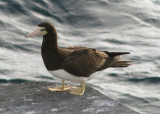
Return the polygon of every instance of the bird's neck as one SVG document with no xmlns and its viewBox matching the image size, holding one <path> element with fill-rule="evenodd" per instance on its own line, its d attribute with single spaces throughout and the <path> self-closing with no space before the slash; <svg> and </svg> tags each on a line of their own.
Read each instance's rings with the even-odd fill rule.
<svg viewBox="0 0 160 114">
<path fill-rule="evenodd" d="M 51 33 L 43 37 L 42 47 L 41 52 L 44 63 L 47 69 L 50 70 L 58 69 L 60 67 L 59 64 L 59 58 L 60 60 L 57 41 L 57 35 L 53 33 Z"/>
<path fill-rule="evenodd" d="M 45 36 L 43 36 L 42 49 L 45 48 L 47 52 L 47 49 L 49 51 L 50 49 L 53 53 L 53 51 L 56 52 L 58 51 L 58 47 L 57 38 L 57 34 L 53 33 L 50 33 Z"/>
</svg>

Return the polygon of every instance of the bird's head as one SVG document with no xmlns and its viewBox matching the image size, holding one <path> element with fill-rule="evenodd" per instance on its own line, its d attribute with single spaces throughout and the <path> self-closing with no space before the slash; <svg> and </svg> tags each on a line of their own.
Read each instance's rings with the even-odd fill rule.
<svg viewBox="0 0 160 114">
<path fill-rule="evenodd" d="M 27 38 L 40 35 L 40 36 L 44 36 L 48 34 L 49 33 L 50 33 L 54 32 L 56 35 L 56 32 L 54 28 L 51 24 L 47 22 L 42 22 L 44 23 L 40 23 L 34 31 L 24 37 Z"/>
</svg>

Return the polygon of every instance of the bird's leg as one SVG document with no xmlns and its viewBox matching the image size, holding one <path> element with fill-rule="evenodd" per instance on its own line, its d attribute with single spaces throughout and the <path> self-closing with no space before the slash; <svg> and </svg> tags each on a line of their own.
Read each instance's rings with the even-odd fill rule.
<svg viewBox="0 0 160 114">
<path fill-rule="evenodd" d="M 54 91 L 52 92 L 61 91 L 66 91 L 72 88 L 73 87 L 67 86 L 65 86 L 65 80 L 62 80 L 62 85 L 60 87 L 54 88 L 48 88 L 49 91 Z"/>
<path fill-rule="evenodd" d="M 85 91 L 85 82 L 82 82 L 81 88 L 74 89 L 70 91 L 70 94 L 77 95 L 83 95 Z"/>
</svg>

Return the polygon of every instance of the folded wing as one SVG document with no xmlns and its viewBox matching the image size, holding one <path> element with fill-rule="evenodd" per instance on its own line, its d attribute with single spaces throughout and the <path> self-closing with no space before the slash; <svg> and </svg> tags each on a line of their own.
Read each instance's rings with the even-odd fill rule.
<svg viewBox="0 0 160 114">
<path fill-rule="evenodd" d="M 87 77 L 91 74 L 95 72 L 100 68 L 103 66 L 106 61 L 106 58 L 108 58 L 108 56 L 105 52 L 101 52 L 97 50 L 93 49 L 83 48 L 79 48 L 81 49 L 77 49 L 72 53 L 63 61 L 62 65 L 63 69 L 64 69 L 68 72 L 74 75 L 79 76 Z"/>
</svg>

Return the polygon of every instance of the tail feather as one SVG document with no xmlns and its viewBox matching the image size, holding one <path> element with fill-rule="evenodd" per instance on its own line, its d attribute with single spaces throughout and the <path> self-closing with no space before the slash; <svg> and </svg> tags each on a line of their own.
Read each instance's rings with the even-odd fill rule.
<svg viewBox="0 0 160 114">
<path fill-rule="evenodd" d="M 120 59 L 120 55 L 129 54 L 131 53 L 127 52 L 114 52 L 102 51 L 105 53 L 110 57 L 106 58 L 106 61 L 103 66 L 98 69 L 98 71 L 101 70 L 108 68 L 109 68 L 112 67 L 110 68 L 117 67 L 126 67 L 130 66 L 132 61 L 128 60 L 122 60 Z"/>
<path fill-rule="evenodd" d="M 128 52 L 114 52 L 102 51 L 105 52 L 109 57 L 113 57 L 126 54 L 131 54 Z"/>
<path fill-rule="evenodd" d="M 109 67 L 128 67 L 128 66 L 132 64 L 129 64 L 133 61 L 121 61 L 123 60 L 115 62 L 112 66 Z"/>
</svg>

